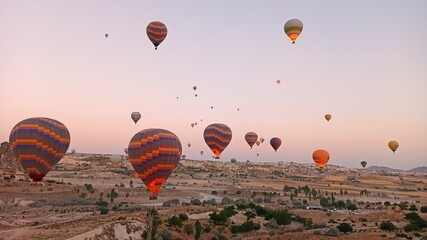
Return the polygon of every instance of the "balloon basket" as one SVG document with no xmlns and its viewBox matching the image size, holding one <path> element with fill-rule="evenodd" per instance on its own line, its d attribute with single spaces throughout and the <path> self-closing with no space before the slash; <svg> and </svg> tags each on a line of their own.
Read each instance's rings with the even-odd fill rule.
<svg viewBox="0 0 427 240">
<path fill-rule="evenodd" d="M 149 200 L 157 200 L 158 199 L 157 196 L 151 196 L 150 195 Z"/>
</svg>

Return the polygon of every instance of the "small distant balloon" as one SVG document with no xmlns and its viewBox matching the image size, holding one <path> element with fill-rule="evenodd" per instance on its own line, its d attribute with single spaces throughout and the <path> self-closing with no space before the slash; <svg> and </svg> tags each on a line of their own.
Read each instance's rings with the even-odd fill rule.
<svg viewBox="0 0 427 240">
<path fill-rule="evenodd" d="M 259 153 L 255 154 L 258 156 L 256 157 L 259 157 Z"/>
<path fill-rule="evenodd" d="M 75 149 L 71 149 L 71 154 L 75 154 L 76 152 L 76 150 Z"/>
<path fill-rule="evenodd" d="M 109 35 L 107 34 L 103 35 L 106 37 L 104 38 L 108 38 Z"/>
<path fill-rule="evenodd" d="M 211 109 L 213 109 L 213 106 L 211 106 Z"/>
<path fill-rule="evenodd" d="M 193 86 L 193 90 L 196 91 L 197 90 L 197 86 Z"/>
<path fill-rule="evenodd" d="M 256 145 L 258 146 L 262 143 L 259 141 L 260 140 L 256 141 Z"/>
<path fill-rule="evenodd" d="M 235 158 L 231 158 L 230 162 L 231 160 L 231 163 L 236 163 L 237 161 L 237 159 Z"/>
<path fill-rule="evenodd" d="M 187 147 L 191 147 L 191 143 L 186 144 L 189 146 Z"/>
<path fill-rule="evenodd" d="M 204 151 L 200 151 L 200 154 L 203 155 L 204 153 Z"/>
<path fill-rule="evenodd" d="M 296 40 L 299 36 L 301 33 L 303 29 L 303 24 L 300 20 L 296 19 L 292 19 L 288 21 L 287 21 L 285 25 L 284 26 L 284 30 L 286 34 L 291 40 L 293 44 L 294 44 Z"/>
<path fill-rule="evenodd" d="M 282 142 L 280 138 L 275 137 L 270 140 L 270 144 L 273 148 L 275 151 L 276 153 L 278 149 L 281 146 Z"/>
<path fill-rule="evenodd" d="M 367 162 L 365 161 L 361 161 L 361 164 L 364 169 L 367 165 Z"/>
<path fill-rule="evenodd" d="M 261 143 L 264 143 L 265 140 L 262 136 L 260 139 Z"/>
<path fill-rule="evenodd" d="M 191 123 L 191 127 L 194 127 L 195 124 L 193 123 Z"/>
<path fill-rule="evenodd" d="M 141 116 L 142 115 L 138 112 L 133 112 L 131 115 L 132 120 L 136 123 L 135 124 L 140 120 Z"/>
<path fill-rule="evenodd" d="M 398 149 L 399 145 L 400 144 L 396 141 L 390 141 L 388 144 L 389 148 L 393 151 L 393 153 Z"/>
<path fill-rule="evenodd" d="M 253 145 L 256 143 L 256 142 L 258 138 L 257 134 L 253 132 L 248 132 L 247 134 L 246 132 L 245 139 L 246 141 L 252 150 Z"/>
<path fill-rule="evenodd" d="M 277 80 L 276 83 L 279 85 L 281 82 L 281 80 Z"/>
<path fill-rule="evenodd" d="M 155 50 L 157 50 L 157 47 L 163 42 L 167 35 L 167 27 L 162 22 L 158 21 L 154 21 L 149 24 L 148 25 L 146 29 L 147 35 L 155 47 Z"/>
<path fill-rule="evenodd" d="M 124 151 L 127 155 L 128 153 L 128 148 L 125 148 Z"/>
<path fill-rule="evenodd" d="M 199 95 L 195 94 L 195 98 L 196 97 Z"/>
<path fill-rule="evenodd" d="M 122 160 L 121 155 L 115 154 L 114 154 L 110 156 L 110 160 L 112 164 L 112 168 L 118 168 L 119 164 L 121 161 Z"/>
<path fill-rule="evenodd" d="M 325 119 L 329 122 L 332 116 L 330 114 L 326 114 L 325 117 Z"/>
</svg>

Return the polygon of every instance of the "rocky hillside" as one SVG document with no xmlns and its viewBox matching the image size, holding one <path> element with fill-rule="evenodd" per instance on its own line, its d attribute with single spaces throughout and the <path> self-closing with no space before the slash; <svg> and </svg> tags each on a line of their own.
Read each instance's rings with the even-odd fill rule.
<svg viewBox="0 0 427 240">
<path fill-rule="evenodd" d="M 0 174 L 3 173 L 3 175 L 15 174 L 16 172 L 21 171 L 21 167 L 15 158 L 8 142 L 2 142 L 0 146 Z"/>
</svg>

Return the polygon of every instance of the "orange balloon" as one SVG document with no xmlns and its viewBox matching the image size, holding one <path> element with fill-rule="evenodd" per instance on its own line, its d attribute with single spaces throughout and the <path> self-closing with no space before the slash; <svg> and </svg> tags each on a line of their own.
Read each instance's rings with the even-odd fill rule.
<svg viewBox="0 0 427 240">
<path fill-rule="evenodd" d="M 329 153 L 325 150 L 320 149 L 313 152 L 312 157 L 314 161 L 319 168 L 321 168 L 325 167 L 330 158 L 330 157 Z"/>
</svg>

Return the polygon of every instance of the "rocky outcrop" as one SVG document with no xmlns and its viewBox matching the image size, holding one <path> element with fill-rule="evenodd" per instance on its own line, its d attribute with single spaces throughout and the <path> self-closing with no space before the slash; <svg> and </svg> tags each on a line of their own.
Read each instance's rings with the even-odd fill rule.
<svg viewBox="0 0 427 240">
<path fill-rule="evenodd" d="M 8 142 L 2 142 L 0 146 L 0 173 L 7 174 L 14 174 L 19 171 L 21 171 L 21 167 L 14 156 L 13 152 L 12 151 Z"/>
</svg>

